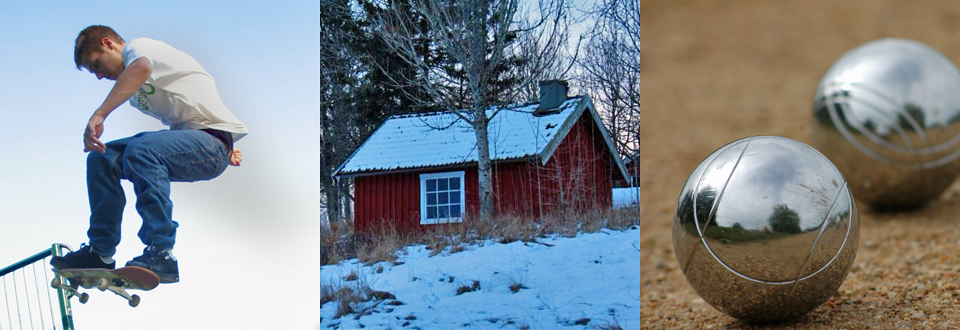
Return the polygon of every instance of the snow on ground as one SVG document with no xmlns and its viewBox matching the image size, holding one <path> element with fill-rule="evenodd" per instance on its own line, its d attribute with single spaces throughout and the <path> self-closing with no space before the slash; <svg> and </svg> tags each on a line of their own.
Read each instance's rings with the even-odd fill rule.
<svg viewBox="0 0 960 330">
<path fill-rule="evenodd" d="M 614 188 L 612 198 L 613 196 L 613 206 L 616 207 L 637 206 L 639 203 L 639 188 L 634 187 L 632 188 Z"/>
<path fill-rule="evenodd" d="M 385 263 L 365 266 L 352 259 L 320 268 L 322 285 L 355 286 L 357 282 L 364 283 L 374 290 L 391 292 L 403 304 L 398 306 L 388 304 L 391 300 L 365 303 L 354 310 L 370 309 L 371 313 L 358 318 L 351 314 L 335 320 L 336 302 L 325 303 L 322 309 L 322 328 L 394 328 L 445 329 L 456 328 L 479 329 L 521 328 L 542 329 L 589 329 L 617 325 L 624 329 L 639 328 L 640 290 L 638 249 L 640 230 L 615 231 L 604 229 L 596 233 L 581 234 L 574 238 L 554 236 L 540 239 L 535 243 L 516 242 L 505 244 L 486 242 L 452 254 L 447 250 L 431 258 L 425 245 L 410 246 L 398 253 L 400 265 Z M 478 290 L 457 295 L 458 288 L 472 285 L 475 280 L 479 282 Z M 360 276 L 355 282 L 343 280 L 352 272 Z M 509 287 L 516 282 L 524 287 L 514 294 Z M 382 265 L 382 273 L 376 272 Z"/>
</svg>

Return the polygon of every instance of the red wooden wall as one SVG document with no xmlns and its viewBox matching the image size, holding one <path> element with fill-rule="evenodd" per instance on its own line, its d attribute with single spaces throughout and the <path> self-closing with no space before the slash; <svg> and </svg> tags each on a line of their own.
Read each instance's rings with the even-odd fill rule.
<svg viewBox="0 0 960 330">
<path fill-rule="evenodd" d="M 598 207 L 610 207 L 612 203 L 612 181 L 615 173 L 620 173 L 613 160 L 614 156 L 610 154 L 598 129 L 589 113 L 584 112 L 560 145 L 548 163 L 541 170 L 540 181 L 546 205 L 550 205 L 552 211 L 561 211 L 564 207 L 576 210 L 586 210 Z"/>
<path fill-rule="evenodd" d="M 536 218 L 548 213 L 570 210 L 587 210 L 598 207 L 606 208 L 612 205 L 612 178 L 621 176 L 590 113 L 584 112 L 545 166 L 540 166 L 539 160 L 529 160 L 496 163 L 493 167 L 495 212 L 502 215 L 507 214 Z M 375 231 L 385 227 L 393 227 L 401 232 L 419 229 L 420 208 L 419 175 L 425 173 L 465 170 L 465 198 L 467 215 L 476 214 L 478 207 L 478 178 L 476 166 L 457 168 L 453 167 L 421 172 L 411 172 L 355 177 L 355 231 L 360 232 Z"/>
<path fill-rule="evenodd" d="M 420 212 L 420 174 L 457 171 L 465 171 L 464 189 L 467 214 L 476 214 L 478 201 L 478 178 L 476 166 L 460 168 L 445 168 L 431 171 L 398 173 L 370 176 L 357 177 L 354 181 L 355 217 L 354 225 L 357 232 L 375 231 L 391 227 L 401 232 L 419 228 Z"/>
</svg>

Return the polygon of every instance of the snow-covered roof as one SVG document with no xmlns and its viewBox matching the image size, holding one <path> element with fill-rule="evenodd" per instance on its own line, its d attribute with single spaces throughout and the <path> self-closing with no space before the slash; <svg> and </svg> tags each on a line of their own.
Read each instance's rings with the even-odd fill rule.
<svg viewBox="0 0 960 330">
<path fill-rule="evenodd" d="M 377 172 L 389 172 L 420 168 L 439 167 L 477 162 L 476 137 L 471 126 L 451 112 L 429 114 L 392 116 L 388 119 L 334 172 L 335 176 L 355 176 Z M 568 98 L 559 108 L 559 112 L 542 116 L 533 116 L 538 104 L 534 104 L 502 109 L 488 123 L 490 153 L 493 162 L 538 157 L 545 164 L 575 122 L 584 111 L 589 111 L 597 124 L 601 122 L 588 96 Z M 614 156 L 618 154 L 605 128 L 600 125 L 603 137 Z M 614 157 L 625 177 L 629 177 L 624 166 L 619 160 L 619 156 Z M 488 114 L 496 110 L 490 109 Z"/>
</svg>

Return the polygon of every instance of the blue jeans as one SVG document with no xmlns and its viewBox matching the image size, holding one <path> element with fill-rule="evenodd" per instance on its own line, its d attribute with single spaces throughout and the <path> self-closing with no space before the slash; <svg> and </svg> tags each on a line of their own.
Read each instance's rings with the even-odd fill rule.
<svg viewBox="0 0 960 330">
<path fill-rule="evenodd" d="M 122 215 L 126 201 L 120 180 L 125 179 L 133 183 L 136 196 L 136 208 L 143 221 L 138 236 L 145 245 L 173 248 L 178 223 L 172 219 L 172 203 L 170 199 L 171 182 L 190 182 L 213 179 L 223 173 L 227 166 L 230 155 L 222 142 L 206 132 L 198 130 L 163 130 L 154 132 L 144 132 L 131 137 L 106 143 L 106 153 L 90 152 L 87 159 L 87 178 L 88 194 L 91 211 L 90 226 L 87 234 L 94 251 L 102 255 L 113 255 L 120 240 Z"/>
</svg>

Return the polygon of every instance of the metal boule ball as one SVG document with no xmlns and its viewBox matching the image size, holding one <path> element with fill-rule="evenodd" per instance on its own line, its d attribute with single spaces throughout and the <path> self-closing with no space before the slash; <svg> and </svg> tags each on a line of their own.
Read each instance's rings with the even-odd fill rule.
<svg viewBox="0 0 960 330">
<path fill-rule="evenodd" d="M 705 301 L 722 312 L 749 323 L 776 323 L 798 318 L 819 306 L 835 293 L 847 276 L 856 257 L 859 238 L 859 216 L 856 203 L 843 176 L 828 159 L 812 147 L 792 139 L 770 136 L 760 136 L 738 140 L 722 147 L 711 154 L 699 164 L 683 186 L 674 213 L 672 231 L 674 250 L 681 269 L 688 282 Z"/>
<path fill-rule="evenodd" d="M 864 44 L 844 54 L 826 72 L 817 87 L 813 101 L 812 145 L 833 161 L 848 180 L 855 196 L 878 210 L 915 208 L 941 194 L 960 175 L 960 73 L 954 63 L 934 49 L 917 41 L 901 39 L 881 39 Z"/>
</svg>

